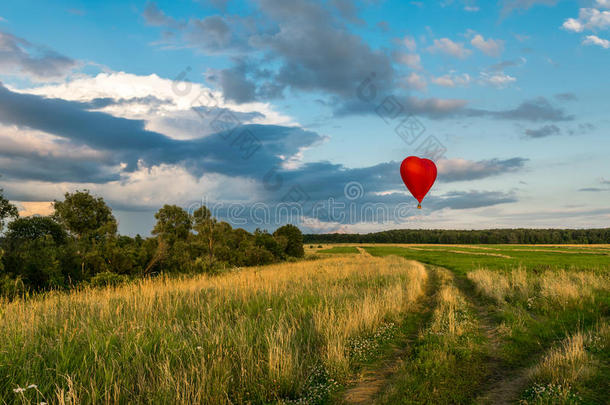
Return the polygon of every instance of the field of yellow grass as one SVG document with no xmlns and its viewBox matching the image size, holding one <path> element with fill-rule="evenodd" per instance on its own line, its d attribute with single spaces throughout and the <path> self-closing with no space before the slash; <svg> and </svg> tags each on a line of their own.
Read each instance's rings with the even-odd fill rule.
<svg viewBox="0 0 610 405">
<path fill-rule="evenodd" d="M 2 302 L 0 313 L 0 402 L 49 403 L 197 403 L 214 404 L 306 401 L 316 402 L 325 398 L 353 372 L 352 341 L 375 335 L 375 331 L 400 321 L 424 292 L 429 274 L 422 265 L 396 257 L 376 258 L 360 255 L 245 269 L 220 276 L 197 276 L 190 278 L 144 280 L 113 288 L 97 289 L 89 288 L 68 293 L 56 292 L 25 301 Z"/>
</svg>

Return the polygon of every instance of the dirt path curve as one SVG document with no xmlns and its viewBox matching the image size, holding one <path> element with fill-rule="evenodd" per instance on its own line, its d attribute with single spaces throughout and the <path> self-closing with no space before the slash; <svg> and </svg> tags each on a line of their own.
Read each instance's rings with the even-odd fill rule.
<svg viewBox="0 0 610 405">
<path fill-rule="evenodd" d="M 455 284 L 466 297 L 476 312 L 481 330 L 488 340 L 488 356 L 487 361 L 489 372 L 489 378 L 480 395 L 475 399 L 475 403 L 480 404 L 496 404 L 500 405 L 516 403 L 522 390 L 526 387 L 529 369 L 525 367 L 515 369 L 508 366 L 501 357 L 501 349 L 502 341 L 498 329 L 498 324 L 489 308 L 482 303 L 480 298 L 476 294 L 469 281 L 463 277 L 455 276 Z"/>
<path fill-rule="evenodd" d="M 364 256 L 371 257 L 371 254 L 367 252 L 364 248 L 360 247 L 356 247 L 356 248 L 360 253 L 361 254 Z"/>
<path fill-rule="evenodd" d="M 386 355 L 384 360 L 373 368 L 363 370 L 355 381 L 353 386 L 345 391 L 343 398 L 343 403 L 356 405 L 367 404 L 372 404 L 385 385 L 386 385 L 402 364 L 409 356 L 412 347 L 411 343 L 416 341 L 420 329 L 426 327 L 427 321 L 418 326 L 418 328 L 410 333 L 394 345 L 390 353 Z M 423 319 L 427 319 L 432 310 L 434 301 L 433 296 L 437 288 L 437 282 L 435 274 L 426 267 L 428 274 L 428 280 L 424 296 L 419 299 L 415 306 L 410 312 L 417 313 Z M 371 255 L 361 248 L 357 249 L 364 255 Z M 406 261 L 409 263 L 423 266 L 423 264 L 413 261 Z"/>
</svg>

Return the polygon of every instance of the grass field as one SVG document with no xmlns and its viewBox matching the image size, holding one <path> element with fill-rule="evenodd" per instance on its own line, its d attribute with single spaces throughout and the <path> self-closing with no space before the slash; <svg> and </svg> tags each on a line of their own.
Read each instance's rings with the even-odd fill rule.
<svg viewBox="0 0 610 405">
<path fill-rule="evenodd" d="M 156 278 L 111 288 L 51 293 L 27 301 L 0 302 L 0 403 L 184 403 L 215 404 L 312 403 L 449 404 L 453 403 L 604 404 L 610 397 L 610 246 L 556 246 L 327 245 L 317 248 L 306 247 L 308 254 L 318 253 L 318 260 L 243 269 L 213 277 L 201 276 L 179 279 Z"/>
</svg>

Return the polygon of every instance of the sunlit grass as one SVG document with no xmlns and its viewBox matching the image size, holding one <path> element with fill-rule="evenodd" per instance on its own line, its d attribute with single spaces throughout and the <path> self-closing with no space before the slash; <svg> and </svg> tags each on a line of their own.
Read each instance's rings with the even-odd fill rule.
<svg viewBox="0 0 610 405">
<path fill-rule="evenodd" d="M 191 278 L 142 280 L 131 284 L 105 289 L 86 289 L 69 293 L 51 293 L 39 298 L 3 304 L 0 316 L 0 399 L 9 402 L 22 400 L 55 403 L 222 403 L 267 402 L 326 394 L 336 381 L 343 381 L 352 370 L 347 341 L 355 336 L 372 333 L 387 322 L 397 321 L 422 294 L 428 276 L 423 267 L 398 258 L 377 258 L 354 256 L 245 269 L 217 277 L 199 276 Z M 38 388 L 14 392 L 35 383 Z"/>
</svg>

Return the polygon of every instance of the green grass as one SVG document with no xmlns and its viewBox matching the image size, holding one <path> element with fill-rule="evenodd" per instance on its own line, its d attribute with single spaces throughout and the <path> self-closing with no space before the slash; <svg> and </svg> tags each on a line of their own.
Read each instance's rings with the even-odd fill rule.
<svg viewBox="0 0 610 405">
<path fill-rule="evenodd" d="M 522 266 L 531 271 L 540 271 L 559 268 L 597 271 L 606 273 L 610 271 L 610 250 L 601 248 L 575 247 L 553 247 L 526 245 L 475 245 L 471 246 L 420 245 L 411 247 L 381 246 L 366 247 L 367 251 L 375 256 L 396 255 L 429 264 L 445 267 L 461 275 L 465 275 L 468 272 L 480 268 L 508 271 L 516 267 Z M 465 253 L 457 253 L 452 251 L 467 252 Z"/>
<path fill-rule="evenodd" d="M 317 253 L 336 254 L 358 254 L 359 252 L 357 248 L 352 246 L 335 246 L 327 249 L 319 250 L 318 249 Z"/>
<path fill-rule="evenodd" d="M 589 334 L 601 325 L 607 327 L 610 319 L 610 259 L 607 248 L 571 246 L 567 247 L 498 245 L 462 246 L 417 245 L 413 246 L 378 246 L 366 247 L 367 251 L 374 256 L 397 255 L 405 258 L 443 267 L 453 271 L 464 291 L 479 307 L 489 312 L 500 337 L 499 355 L 507 370 L 516 370 L 534 367 L 544 358 L 545 354 L 557 347 L 574 334 Z M 522 395 L 529 403 L 570 403 L 576 398 L 583 403 L 602 403 L 608 391 L 599 381 L 610 380 L 610 366 L 608 356 L 601 351 L 578 360 L 588 371 L 575 377 L 560 376 L 551 381 L 532 379 L 530 388 Z M 411 375 L 412 381 L 417 381 L 417 376 L 427 373 L 402 370 L 404 375 Z M 544 402 L 546 397 L 538 397 L 540 391 L 553 390 L 549 402 Z M 454 384 L 449 376 L 441 385 Z M 448 349 L 448 353 L 460 346 L 456 343 Z M 419 401 L 433 403 L 428 396 Z M 453 400 L 436 398 L 439 403 Z"/>
</svg>

